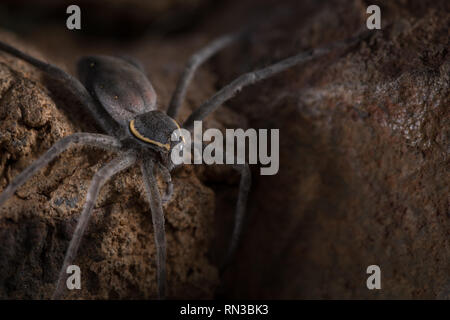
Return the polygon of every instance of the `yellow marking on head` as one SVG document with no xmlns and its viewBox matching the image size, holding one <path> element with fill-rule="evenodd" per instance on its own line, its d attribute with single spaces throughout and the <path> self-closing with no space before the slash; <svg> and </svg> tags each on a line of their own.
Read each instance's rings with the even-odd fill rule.
<svg viewBox="0 0 450 320">
<path fill-rule="evenodd" d="M 170 149 L 170 144 L 164 144 L 145 137 L 140 134 L 135 127 L 134 123 L 134 119 L 130 121 L 129 126 L 132 133 L 135 137 L 145 142 L 149 143 L 154 144 L 160 147 L 165 148 L 169 151 Z"/>
</svg>

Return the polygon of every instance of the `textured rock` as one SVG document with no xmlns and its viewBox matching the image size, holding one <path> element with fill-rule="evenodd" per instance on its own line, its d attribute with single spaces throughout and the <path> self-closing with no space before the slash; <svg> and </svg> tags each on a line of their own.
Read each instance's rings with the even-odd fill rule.
<svg viewBox="0 0 450 320">
<path fill-rule="evenodd" d="M 298 67 L 247 90 L 228 105 L 242 111 L 249 119 L 250 127 L 280 128 L 280 170 L 277 176 L 256 178 L 253 191 L 251 216 L 237 261 L 224 282 L 223 292 L 231 297 L 268 298 L 449 298 L 450 273 L 450 233 L 448 157 L 449 151 L 449 25 L 448 2 L 416 1 L 392 1 L 382 7 L 383 31 L 343 54 L 332 54 L 302 67 Z M 305 7 L 303 13 L 309 17 L 303 20 L 299 10 L 267 27 L 250 49 L 242 47 L 240 52 L 230 52 L 218 59 L 217 67 L 225 82 L 247 68 L 248 61 L 263 61 L 272 55 L 277 59 L 288 56 L 302 47 L 307 48 L 352 35 L 359 26 L 365 26 L 365 1 L 353 1 L 346 4 L 331 1 L 318 7 Z M 382 273 L 382 290 L 367 290 L 366 285 L 366 267 L 373 264 L 380 265 Z"/>
<path fill-rule="evenodd" d="M 93 175 L 112 155 L 96 150 L 81 148 L 68 151 L 37 174 L 19 190 L 0 210 L 0 298 L 50 298 L 69 241 L 82 207 L 87 189 Z M 67 298 L 150 298 L 156 295 L 155 254 L 151 218 L 138 168 L 132 168 L 114 178 L 102 189 L 89 227 L 76 260 L 82 271 L 82 286 L 84 290 L 71 292 Z M 13 58 L 1 53 L 0 60 L 0 189 L 5 188 L 9 181 L 60 138 L 74 132 L 95 130 L 87 113 L 79 117 L 80 109 L 74 97 L 52 99 L 51 94 L 37 72 Z M 174 176 L 174 198 L 165 206 L 168 249 L 168 291 L 170 297 L 197 298 L 211 297 L 218 280 L 216 269 L 206 256 L 212 234 L 209 227 L 212 223 L 214 204 L 213 192 L 201 184 L 190 168 L 184 168 Z M 10 35 L 2 34 L 1 40 L 23 48 Z"/>
</svg>

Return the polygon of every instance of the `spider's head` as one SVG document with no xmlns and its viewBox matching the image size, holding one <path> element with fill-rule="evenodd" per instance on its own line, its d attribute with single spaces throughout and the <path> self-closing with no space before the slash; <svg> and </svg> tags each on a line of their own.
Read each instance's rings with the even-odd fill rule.
<svg viewBox="0 0 450 320">
<path fill-rule="evenodd" d="M 184 142 L 184 138 L 182 136 L 180 127 L 176 121 L 163 112 L 157 110 L 153 110 L 139 115 L 129 122 L 129 130 L 132 136 L 142 144 L 144 144 L 150 148 L 157 151 L 162 154 L 169 154 L 172 148 L 179 144 L 180 142 Z M 171 138 L 173 133 L 177 139 L 173 142 Z"/>
</svg>

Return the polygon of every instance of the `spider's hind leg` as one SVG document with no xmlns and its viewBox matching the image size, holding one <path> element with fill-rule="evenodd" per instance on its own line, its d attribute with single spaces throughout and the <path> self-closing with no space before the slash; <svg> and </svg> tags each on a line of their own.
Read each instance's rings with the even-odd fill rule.
<svg viewBox="0 0 450 320">
<path fill-rule="evenodd" d="M 245 87 L 269 78 L 292 67 L 312 60 L 325 55 L 336 49 L 346 49 L 368 37 L 371 33 L 366 30 L 350 38 L 341 41 L 337 41 L 322 47 L 315 49 L 306 51 L 290 57 L 258 70 L 246 73 L 240 76 L 218 91 L 197 109 L 193 111 L 186 121 L 183 123 L 182 127 L 188 130 L 192 130 L 195 121 L 200 121 L 204 119 L 211 113 L 227 101 L 232 98 Z"/>
<path fill-rule="evenodd" d="M 236 204 L 234 218 L 234 224 L 232 233 L 227 252 L 223 261 L 220 267 L 220 272 L 223 273 L 226 268 L 231 262 L 236 252 L 242 233 L 246 212 L 248 195 L 249 195 L 251 184 L 251 173 L 248 163 L 238 165 L 233 165 L 233 168 L 241 174 L 239 186 L 238 197 Z"/>
<path fill-rule="evenodd" d="M 242 32 L 240 33 L 228 34 L 216 39 L 211 42 L 190 57 L 182 74 L 178 81 L 177 85 L 171 99 L 167 112 L 169 116 L 175 119 L 183 101 L 188 87 L 197 69 L 206 61 L 215 54 L 243 36 L 246 33 Z"/>
<path fill-rule="evenodd" d="M 83 105 L 91 114 L 104 131 L 109 134 L 115 136 L 123 134 L 122 128 L 109 117 L 102 108 L 91 96 L 83 85 L 77 79 L 56 66 L 42 61 L 35 58 L 1 41 L 0 42 L 0 50 L 27 62 L 38 69 L 44 72 L 52 78 L 63 82 L 81 102 Z"/>
</svg>

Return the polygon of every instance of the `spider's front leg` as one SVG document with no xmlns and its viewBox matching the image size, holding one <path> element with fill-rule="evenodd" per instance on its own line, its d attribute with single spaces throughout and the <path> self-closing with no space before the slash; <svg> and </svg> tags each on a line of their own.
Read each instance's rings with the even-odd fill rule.
<svg viewBox="0 0 450 320">
<path fill-rule="evenodd" d="M 156 262 L 157 266 L 158 297 L 161 299 L 165 299 L 166 289 L 166 241 L 164 223 L 164 216 L 161 197 L 158 188 L 154 172 L 155 164 L 153 159 L 147 159 L 142 162 L 141 167 L 145 188 L 151 211 L 153 227 L 154 227 L 154 234 L 157 256 Z"/>
<path fill-rule="evenodd" d="M 91 96 L 83 85 L 76 78 L 54 65 L 39 60 L 5 43 L 0 41 L 0 51 L 3 51 L 25 61 L 35 67 L 44 72 L 53 78 L 64 83 L 80 100 L 83 106 L 89 111 L 96 121 L 106 133 L 115 136 L 120 136 L 124 134 L 120 126 L 111 119 L 111 118 L 95 100 Z"/>
<path fill-rule="evenodd" d="M 191 113 L 187 120 L 183 123 L 182 127 L 188 130 L 192 129 L 195 121 L 199 121 L 204 119 L 211 113 L 227 101 L 232 98 L 245 87 L 266 79 L 295 66 L 299 65 L 325 55 L 336 49 L 345 49 L 355 44 L 368 37 L 372 33 L 366 30 L 356 35 L 342 41 L 337 41 L 322 47 L 297 54 L 261 69 L 244 74 L 239 77 L 221 89 L 198 108 Z"/>
<path fill-rule="evenodd" d="M 216 156 L 222 158 L 224 163 L 231 164 L 232 168 L 240 174 L 240 179 L 238 195 L 234 215 L 234 220 L 233 229 L 226 254 L 220 266 L 220 273 L 224 272 L 226 268 L 231 262 L 234 256 L 241 237 L 246 213 L 248 196 L 251 188 L 251 171 L 248 163 L 243 160 L 238 160 L 237 156 L 233 154 L 224 154 L 223 150 L 215 150 Z M 192 143 L 190 147 L 203 148 L 202 155 L 207 144 L 203 143 L 199 145 Z"/>
</svg>

